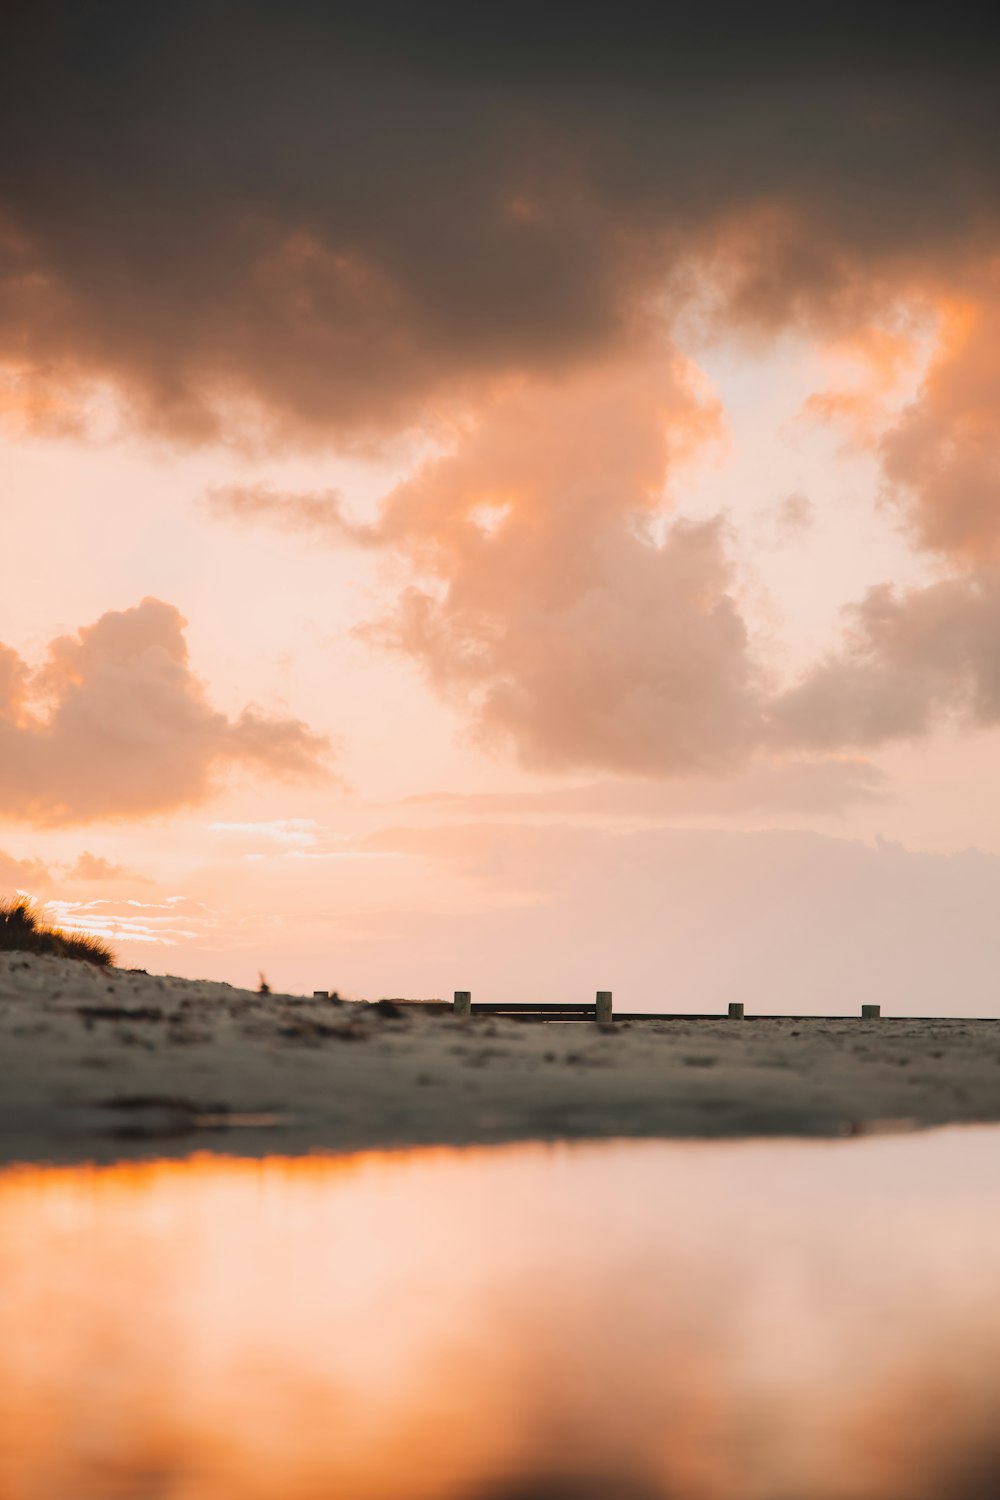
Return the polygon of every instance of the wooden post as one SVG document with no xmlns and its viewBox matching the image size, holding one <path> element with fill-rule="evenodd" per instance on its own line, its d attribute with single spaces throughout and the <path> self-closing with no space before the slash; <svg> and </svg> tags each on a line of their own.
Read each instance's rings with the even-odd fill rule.
<svg viewBox="0 0 1000 1500">
<path fill-rule="evenodd" d="M 861 1008 L 861 1015 L 862 1019 L 874 1019 L 880 1017 L 880 1005 L 876 1004 L 863 1004 Z"/>
<path fill-rule="evenodd" d="M 740 1002 L 730 1002 L 728 1006 L 728 1018 L 739 1019 L 744 1019 L 744 1003 Z"/>
<path fill-rule="evenodd" d="M 610 1024 L 613 1019 L 612 991 L 597 991 L 596 996 L 596 1006 L 595 1018 L 598 1024 Z"/>
<path fill-rule="evenodd" d="M 316 1000 L 326 1000 L 329 998 L 328 991 L 324 990 L 314 990 L 313 997 Z"/>
<path fill-rule="evenodd" d="M 471 1015 L 471 992 L 463 991 L 454 992 L 453 1010 L 454 1014 L 458 1016 L 467 1017 Z"/>
</svg>

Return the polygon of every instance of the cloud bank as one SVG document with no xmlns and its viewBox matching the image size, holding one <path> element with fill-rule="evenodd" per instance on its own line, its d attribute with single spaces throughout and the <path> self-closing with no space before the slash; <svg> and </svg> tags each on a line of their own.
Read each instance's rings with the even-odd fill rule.
<svg viewBox="0 0 1000 1500">
<path fill-rule="evenodd" d="M 513 372 L 549 373 L 621 349 L 653 316 L 686 300 L 693 266 L 711 270 L 729 323 L 846 325 L 905 281 L 974 258 L 996 240 L 1000 176 L 994 67 L 997 25 L 963 4 L 925 21 L 911 10 L 821 17 L 780 6 L 769 14 L 731 5 L 688 14 L 625 3 L 612 27 L 576 8 L 571 20 L 515 4 L 496 17 L 482 7 L 324 7 L 308 1 L 180 0 L 168 7 L 78 6 L 66 0 L 12 7 L 0 75 L 0 138 L 18 141 L 17 162 L 0 183 L 0 358 L 7 368 L 7 402 L 22 421 L 72 426 L 74 391 L 107 381 L 142 425 L 189 442 L 277 435 L 346 440 L 433 419 Z"/>
<path fill-rule="evenodd" d="M 217 515 L 294 527 L 333 545 L 351 542 L 406 560 L 411 578 L 392 613 L 367 629 L 369 637 L 418 661 L 435 689 L 459 705 L 482 743 L 511 750 L 530 768 L 664 777 L 741 772 L 755 758 L 826 755 L 927 735 L 946 721 L 977 729 L 1000 722 L 1000 574 L 990 558 L 991 507 L 1000 501 L 978 463 L 988 454 L 942 432 L 942 423 L 963 422 L 969 409 L 987 432 L 996 415 L 972 379 L 942 417 L 936 397 L 939 366 L 958 357 L 947 347 L 933 361 L 927 382 L 884 441 L 887 446 L 918 430 L 969 476 L 967 517 L 975 513 L 985 556 L 979 567 L 970 567 L 967 532 L 948 559 L 955 575 L 907 592 L 882 584 L 844 610 L 842 637 L 794 684 L 783 688 L 771 679 L 763 646 L 748 631 L 723 519 L 692 524 L 669 514 L 679 474 L 719 436 L 722 415 L 685 359 L 661 352 L 581 368 L 556 380 L 521 380 L 484 407 L 446 454 L 431 459 L 383 499 L 376 521 L 355 525 L 336 492 L 290 495 L 262 486 L 215 490 L 209 500 Z M 949 520 L 947 502 L 919 468 L 897 502 Z M 809 511 L 793 496 L 792 523 Z"/>
<path fill-rule="evenodd" d="M 925 733 L 944 718 L 994 723 L 1000 472 L 997 255 L 1000 248 L 997 23 L 960 4 L 926 20 L 911 10 L 817 16 L 792 9 L 620 7 L 613 30 L 578 7 L 571 21 L 530 7 L 326 7 L 307 1 L 91 7 L 44 0 L 15 8 L 0 73 L 0 137 L 18 141 L 17 167 L 0 178 L 0 410 L 19 425 L 62 433 L 85 421 L 87 393 L 110 387 L 133 424 L 181 443 L 368 445 L 416 428 L 445 448 L 387 497 L 377 522 L 359 527 L 330 491 L 288 498 L 264 486 L 218 494 L 215 505 L 385 550 L 411 569 L 400 603 L 371 633 L 419 662 L 436 689 L 462 705 L 482 742 L 511 748 L 530 767 L 662 776 L 727 771 L 756 755 L 836 750 Z M 818 394 L 812 414 L 843 419 L 880 455 L 888 494 L 911 538 L 951 572 L 926 590 L 898 596 L 887 584 L 847 610 L 845 637 L 793 688 L 776 689 L 746 628 L 722 522 L 695 525 L 667 514 L 679 464 L 711 439 L 720 417 L 670 342 L 682 330 L 758 339 L 790 328 L 827 339 L 860 339 L 879 375 L 868 395 Z M 109 615 L 38 676 L 10 652 L 0 655 L 5 803 L 54 819 L 177 804 L 203 795 L 213 768 L 240 760 L 300 771 L 315 759 L 308 730 L 246 713 L 232 725 L 213 712 L 164 637 L 157 671 L 131 696 L 108 687 L 97 657 L 118 629 Z M 906 309 L 938 317 L 939 339 L 923 389 L 886 429 L 876 399 L 907 352 Z M 115 786 L 99 768 L 109 736 L 122 773 Z M 160 749 L 138 752 L 155 720 Z"/>
</svg>

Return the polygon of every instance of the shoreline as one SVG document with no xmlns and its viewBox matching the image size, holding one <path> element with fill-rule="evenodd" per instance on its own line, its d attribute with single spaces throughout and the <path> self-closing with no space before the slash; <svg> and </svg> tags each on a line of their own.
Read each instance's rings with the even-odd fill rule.
<svg viewBox="0 0 1000 1500">
<path fill-rule="evenodd" d="M 105 1162 L 183 1156 L 202 1151 L 248 1157 L 562 1139 L 836 1137 L 964 1123 L 1000 1122 L 1000 1020 L 748 1016 L 751 1025 L 726 1018 L 532 1024 L 485 1015 L 465 1019 L 439 1013 L 239 990 L 224 984 L 92 967 L 75 961 L 0 953 L 0 1164 Z"/>
</svg>

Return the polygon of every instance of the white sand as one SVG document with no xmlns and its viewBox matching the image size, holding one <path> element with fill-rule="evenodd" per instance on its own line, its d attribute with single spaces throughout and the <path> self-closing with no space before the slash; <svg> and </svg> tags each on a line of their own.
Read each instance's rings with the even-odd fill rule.
<svg viewBox="0 0 1000 1500">
<path fill-rule="evenodd" d="M 109 1159 L 215 1150 L 251 1155 L 425 1143 L 467 1143 L 532 1138 L 632 1136 L 825 1135 L 966 1121 L 1000 1121 L 1000 1022 L 971 1020 L 791 1021 L 778 1019 L 618 1023 L 603 1031 L 590 1022 L 545 1025 L 422 1014 L 385 1019 L 374 1007 L 253 994 L 220 984 L 96 969 L 81 963 L 0 953 L 0 1161 Z M 86 1013 L 94 1008 L 140 1012 L 102 1017 Z"/>
</svg>

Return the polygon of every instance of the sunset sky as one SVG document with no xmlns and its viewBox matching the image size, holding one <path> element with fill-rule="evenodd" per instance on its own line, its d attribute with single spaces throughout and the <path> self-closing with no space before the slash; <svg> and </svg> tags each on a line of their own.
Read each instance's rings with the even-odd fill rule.
<svg viewBox="0 0 1000 1500">
<path fill-rule="evenodd" d="M 461 6 L 195 0 L 156 5 L 39 2 L 6 10 L 0 97 L 0 893 L 31 892 L 57 921 L 109 933 L 127 965 L 290 990 L 568 1000 L 610 987 L 622 1008 L 854 1011 L 863 1000 L 911 1013 L 1000 1013 L 1000 100 L 997 37 L 970 6 L 937 14 L 856 8 Z"/>
</svg>

